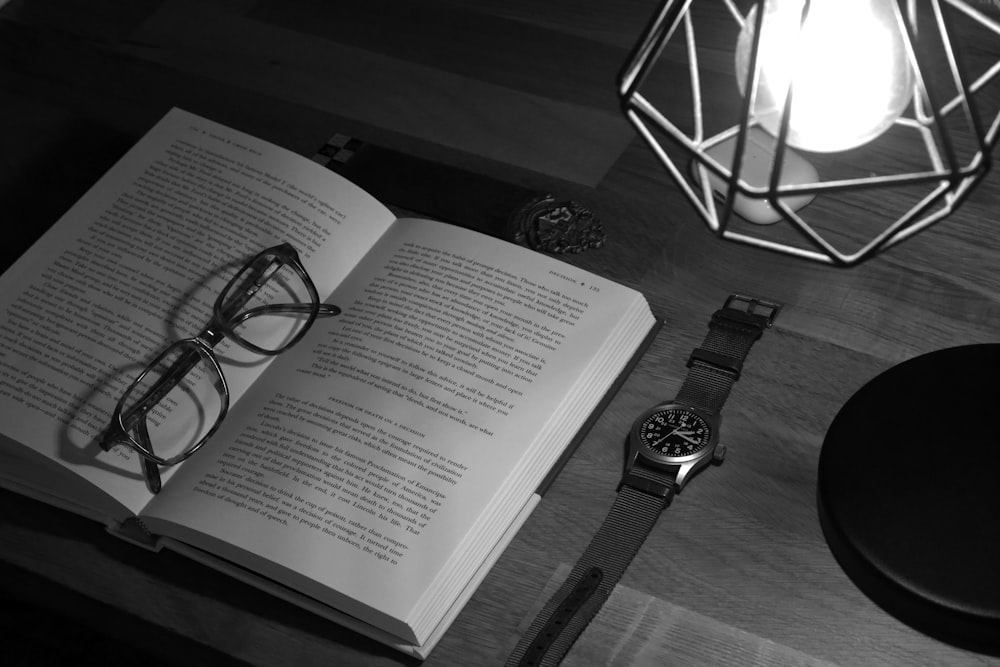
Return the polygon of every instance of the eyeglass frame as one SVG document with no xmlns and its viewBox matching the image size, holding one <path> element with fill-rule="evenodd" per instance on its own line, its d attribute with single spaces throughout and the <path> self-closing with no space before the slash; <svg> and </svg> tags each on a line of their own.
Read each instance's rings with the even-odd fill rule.
<svg viewBox="0 0 1000 667">
<path fill-rule="evenodd" d="M 230 394 L 225 375 L 213 348 L 226 338 L 251 351 L 266 356 L 275 356 L 291 348 L 300 341 L 318 318 L 336 316 L 342 311 L 338 306 L 321 303 L 316 287 L 293 246 L 287 242 L 262 250 L 242 266 L 219 293 L 213 308 L 213 314 L 207 325 L 195 336 L 178 340 L 167 345 L 122 394 L 112 415 L 111 423 L 100 438 L 101 449 L 107 451 L 119 444 L 127 445 L 140 456 L 147 487 L 154 495 L 163 488 L 158 467 L 176 465 L 196 453 L 215 433 L 228 413 Z M 214 379 L 220 382 L 219 393 L 222 403 L 215 423 L 198 442 L 180 454 L 167 458 L 160 457 L 153 451 L 146 424 L 146 415 L 202 360 L 208 362 L 214 372 Z M 235 327 L 257 316 L 276 313 L 308 313 L 308 319 L 295 335 L 278 349 L 263 348 L 245 339 L 235 331 Z M 258 306 L 244 311 L 246 304 L 282 266 L 290 266 L 302 280 L 311 300 L 310 304 L 277 304 Z M 124 403 L 143 379 L 169 355 L 179 349 L 184 350 L 157 382 L 126 411 Z M 240 279 L 250 286 L 227 299 Z M 149 444 L 144 444 L 130 434 L 134 431 Z M 272 258 L 254 271 L 254 266 L 268 257 Z"/>
</svg>

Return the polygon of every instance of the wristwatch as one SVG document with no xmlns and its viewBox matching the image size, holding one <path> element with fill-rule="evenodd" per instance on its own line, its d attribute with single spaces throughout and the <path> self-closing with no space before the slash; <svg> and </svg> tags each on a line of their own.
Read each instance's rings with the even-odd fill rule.
<svg viewBox="0 0 1000 667">
<path fill-rule="evenodd" d="M 726 449 L 719 442 L 720 411 L 734 383 L 739 379 L 743 363 L 753 344 L 770 327 L 781 309 L 781 304 L 736 294 L 728 296 L 722 308 L 713 314 L 704 343 L 692 352 L 687 362 L 689 373 L 675 399 L 650 408 L 636 420 L 628 436 L 624 471 L 616 499 L 606 519 L 563 584 L 541 610 L 508 659 L 508 667 L 537 667 L 557 665 L 609 596 L 661 513 L 692 477 L 710 463 L 721 463 Z"/>
</svg>

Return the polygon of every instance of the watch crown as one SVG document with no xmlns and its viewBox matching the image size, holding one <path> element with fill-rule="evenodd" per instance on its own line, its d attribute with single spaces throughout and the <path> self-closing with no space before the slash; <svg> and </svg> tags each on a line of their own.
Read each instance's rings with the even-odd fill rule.
<svg viewBox="0 0 1000 667">
<path fill-rule="evenodd" d="M 712 463 L 716 465 L 720 465 L 724 460 L 726 452 L 726 446 L 720 443 L 716 447 L 713 453 Z"/>
</svg>

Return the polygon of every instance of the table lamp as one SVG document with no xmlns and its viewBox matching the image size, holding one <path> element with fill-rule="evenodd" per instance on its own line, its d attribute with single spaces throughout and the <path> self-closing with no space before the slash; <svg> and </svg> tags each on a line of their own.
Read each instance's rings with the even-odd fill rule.
<svg viewBox="0 0 1000 667">
<path fill-rule="evenodd" d="M 624 113 L 708 226 L 722 238 L 829 264 L 852 266 L 866 260 L 950 215 L 987 173 L 1000 122 L 1000 22 L 986 13 L 988 3 L 954 0 L 764 0 L 754 3 L 731 0 L 668 0 L 661 5 L 627 61 L 618 83 Z"/>
<path fill-rule="evenodd" d="M 990 0 L 758 0 L 666 0 L 659 8 L 620 74 L 619 91 L 625 114 L 710 229 L 722 238 L 838 266 L 856 266 L 953 213 L 987 172 L 1000 127 L 1000 9 Z M 1000 655 L 1000 435 L 988 417 L 996 407 L 1000 344 L 955 346 L 906 360 L 866 383 L 845 403 L 829 427 L 820 452 L 817 476 L 817 514 L 827 545 L 846 574 L 870 599 L 899 619 L 929 635 L 974 650 Z"/>
</svg>

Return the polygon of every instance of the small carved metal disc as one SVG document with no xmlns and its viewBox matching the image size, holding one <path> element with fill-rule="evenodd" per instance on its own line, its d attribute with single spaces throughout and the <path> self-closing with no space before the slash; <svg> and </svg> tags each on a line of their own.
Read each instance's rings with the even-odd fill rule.
<svg viewBox="0 0 1000 667">
<path fill-rule="evenodd" d="M 508 220 L 508 239 L 535 250 L 551 253 L 578 253 L 588 249 L 600 248 L 607 238 L 600 222 L 590 210 L 571 200 L 561 200 L 548 193 L 533 198 L 515 211 Z"/>
</svg>

